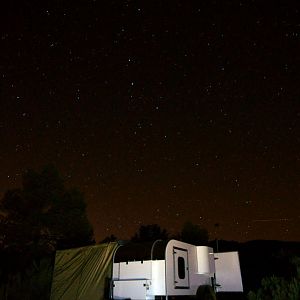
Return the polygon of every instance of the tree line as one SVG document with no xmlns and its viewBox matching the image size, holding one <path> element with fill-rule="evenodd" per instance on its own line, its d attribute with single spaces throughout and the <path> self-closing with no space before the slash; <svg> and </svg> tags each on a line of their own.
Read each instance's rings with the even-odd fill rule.
<svg viewBox="0 0 300 300">
<path fill-rule="evenodd" d="M 0 202 L 0 251 L 8 251 L 19 253 L 31 252 L 38 253 L 50 253 L 58 249 L 62 249 L 89 245 L 95 243 L 92 226 L 88 219 L 86 209 L 86 203 L 83 194 L 77 189 L 67 189 L 62 178 L 56 168 L 50 165 L 45 167 L 40 173 L 33 170 L 27 170 L 22 177 L 22 187 L 10 190 L 6 192 Z M 162 229 L 158 224 L 142 225 L 130 240 L 137 242 L 150 241 L 158 239 L 166 240 L 172 238 L 176 238 L 192 244 L 208 244 L 208 231 L 196 224 L 186 221 L 180 233 L 175 236 L 171 236 L 166 229 Z M 107 242 L 117 240 L 116 236 L 112 235 L 106 238 L 101 242 Z"/>
<path fill-rule="evenodd" d="M 50 165 L 45 167 L 39 172 L 32 170 L 27 170 L 22 176 L 22 188 L 11 189 L 6 192 L 0 202 L 0 299 L 47 299 L 50 293 L 51 277 L 55 254 L 56 250 L 85 246 L 95 244 L 93 229 L 87 217 L 86 204 L 83 194 L 77 189 L 67 189 L 64 184 L 64 180 L 54 166 Z M 130 240 L 140 242 L 171 238 L 168 232 L 155 223 L 150 225 L 141 225 L 137 232 Z M 176 238 L 192 243 L 208 244 L 208 232 L 197 225 L 187 222 Z M 116 236 L 112 235 L 101 242 L 107 242 L 116 240 Z M 35 287 L 29 290 L 28 286 Z"/>
<path fill-rule="evenodd" d="M 90 245 L 95 244 L 93 229 L 87 217 L 86 204 L 83 194 L 77 189 L 67 189 L 62 178 L 56 168 L 52 166 L 47 166 L 40 173 L 30 169 L 22 175 L 22 187 L 6 191 L 0 202 L 0 299 L 10 300 L 19 299 L 49 299 L 51 286 L 52 274 L 56 250 Z M 141 225 L 130 240 L 134 242 L 147 242 L 159 239 L 166 240 L 173 238 L 195 245 L 208 245 L 209 241 L 208 231 L 196 224 L 187 221 L 180 232 L 174 236 L 170 235 L 167 230 L 162 228 L 157 224 Z M 256 291 L 250 292 L 248 296 L 249 300 L 275 299 L 279 300 L 288 299 L 299 299 L 300 291 L 299 258 L 295 257 L 292 265 L 297 269 L 296 275 L 288 279 L 276 276 L 267 277 L 262 280 L 260 288 Z M 112 235 L 106 238 L 101 242 L 109 242 L 118 240 L 116 236 Z"/>
</svg>

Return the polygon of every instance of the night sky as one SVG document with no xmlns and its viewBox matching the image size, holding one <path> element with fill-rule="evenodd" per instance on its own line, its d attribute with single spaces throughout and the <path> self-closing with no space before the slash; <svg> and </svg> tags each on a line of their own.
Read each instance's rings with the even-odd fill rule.
<svg viewBox="0 0 300 300">
<path fill-rule="evenodd" d="M 130 238 L 141 224 L 158 224 L 172 233 L 178 232 L 187 220 L 209 229 L 210 239 L 218 238 L 242 241 L 260 239 L 300 240 L 300 16 L 300 1 L 199 1 L 99 1 L 5 1 L 0 10 L 0 105 L 0 190 L 1 198 L 6 190 L 21 186 L 21 175 L 28 167 L 38 170 L 50 163 L 54 163 L 64 177 L 67 186 L 75 186 L 84 192 L 88 207 L 88 213 L 98 241 L 111 234 L 123 239 Z"/>
</svg>

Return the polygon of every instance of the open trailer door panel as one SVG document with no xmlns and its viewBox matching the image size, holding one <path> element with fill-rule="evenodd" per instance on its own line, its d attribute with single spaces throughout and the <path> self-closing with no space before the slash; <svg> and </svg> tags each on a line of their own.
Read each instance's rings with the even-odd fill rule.
<svg viewBox="0 0 300 300">
<path fill-rule="evenodd" d="M 224 253 L 214 253 L 215 259 L 216 278 L 217 288 L 217 292 L 243 292 L 242 278 L 241 275 L 239 259 L 238 252 L 228 252 Z"/>
</svg>

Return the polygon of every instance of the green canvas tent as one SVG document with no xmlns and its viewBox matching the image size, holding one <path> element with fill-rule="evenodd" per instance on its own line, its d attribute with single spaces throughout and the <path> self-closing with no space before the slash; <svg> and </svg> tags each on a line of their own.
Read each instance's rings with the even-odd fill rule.
<svg viewBox="0 0 300 300">
<path fill-rule="evenodd" d="M 112 259 L 115 251 L 118 246 L 118 243 L 107 243 L 103 244 L 65 250 L 60 250 L 56 252 L 54 271 L 51 292 L 51 300 L 99 300 L 106 299 L 105 290 L 107 287 L 108 280 L 111 276 L 112 272 Z"/>
</svg>

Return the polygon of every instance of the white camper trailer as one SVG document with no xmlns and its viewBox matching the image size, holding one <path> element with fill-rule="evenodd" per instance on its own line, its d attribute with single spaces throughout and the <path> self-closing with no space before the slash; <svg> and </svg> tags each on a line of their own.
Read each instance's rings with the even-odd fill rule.
<svg viewBox="0 0 300 300">
<path fill-rule="evenodd" d="M 186 296 L 197 295 L 196 299 L 215 299 L 214 292 L 243 292 L 238 252 L 214 253 L 212 248 L 204 246 L 196 246 L 174 240 L 168 242 L 158 241 L 151 243 L 129 243 L 115 242 L 72 249 L 60 250 L 56 252 L 50 300 L 93 300 L 116 299 L 147 300 L 172 299 L 177 296 Z"/>
<path fill-rule="evenodd" d="M 225 292 L 241 292 L 243 291 L 238 252 L 214 253 L 212 248 L 204 246 L 196 246 L 175 240 L 171 240 L 165 245 L 161 246 L 161 241 L 157 241 L 152 244 L 148 259 L 145 255 L 141 258 L 141 252 L 138 248 L 135 253 L 132 251 L 128 251 L 126 256 L 126 246 L 122 246 L 117 249 L 114 257 L 111 290 L 111 299 L 152 300 L 161 298 L 166 299 L 170 296 L 184 296 L 195 295 L 208 290 L 216 292 L 220 291 Z"/>
</svg>

